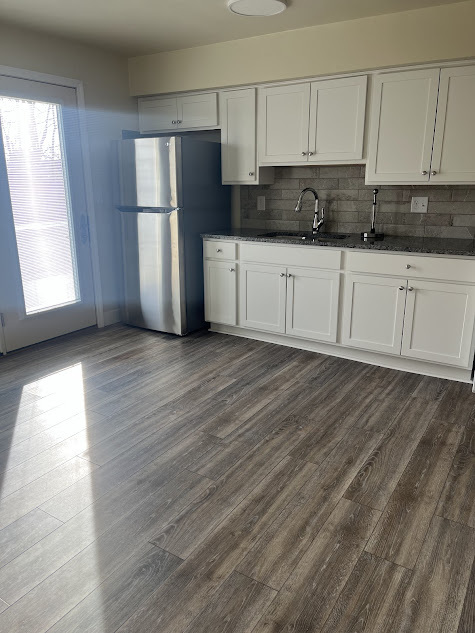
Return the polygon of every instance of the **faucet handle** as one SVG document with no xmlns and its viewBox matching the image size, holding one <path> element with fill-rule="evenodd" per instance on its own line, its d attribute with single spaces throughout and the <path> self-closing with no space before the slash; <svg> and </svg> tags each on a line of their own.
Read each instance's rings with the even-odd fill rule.
<svg viewBox="0 0 475 633">
<path fill-rule="evenodd" d="M 322 207 L 321 210 L 321 219 L 324 219 L 325 211 L 325 207 Z"/>
</svg>

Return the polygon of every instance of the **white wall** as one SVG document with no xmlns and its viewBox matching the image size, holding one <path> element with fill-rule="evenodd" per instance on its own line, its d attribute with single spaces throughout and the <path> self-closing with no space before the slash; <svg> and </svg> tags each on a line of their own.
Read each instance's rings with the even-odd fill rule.
<svg viewBox="0 0 475 633">
<path fill-rule="evenodd" d="M 464 2 L 323 25 L 210 45 L 131 58 L 129 64 L 131 95 L 143 95 L 222 87 L 327 75 L 395 66 L 475 57 L 475 0 Z"/>
<path fill-rule="evenodd" d="M 106 322 L 117 320 L 121 285 L 119 223 L 118 212 L 114 210 L 114 177 L 111 142 L 120 138 L 122 129 L 137 129 L 136 104 L 128 95 L 127 63 L 126 59 L 97 48 L 21 29 L 0 25 L 0 64 L 79 80 L 83 81 L 86 107 L 86 121 L 92 171 L 93 194 L 99 247 L 100 277 L 103 295 Z"/>
</svg>

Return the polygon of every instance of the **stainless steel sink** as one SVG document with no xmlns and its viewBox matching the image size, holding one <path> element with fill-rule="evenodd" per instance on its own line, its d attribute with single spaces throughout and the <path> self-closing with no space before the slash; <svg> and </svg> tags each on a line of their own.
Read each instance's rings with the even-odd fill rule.
<svg viewBox="0 0 475 633">
<path fill-rule="evenodd" d="M 300 232 L 271 232 L 267 233 L 259 234 L 258 237 L 262 237 L 278 239 L 286 239 L 298 241 L 312 241 L 319 240 L 324 241 L 345 239 L 349 237 L 349 234 L 331 233 L 322 232 L 314 236 L 310 233 Z"/>
</svg>

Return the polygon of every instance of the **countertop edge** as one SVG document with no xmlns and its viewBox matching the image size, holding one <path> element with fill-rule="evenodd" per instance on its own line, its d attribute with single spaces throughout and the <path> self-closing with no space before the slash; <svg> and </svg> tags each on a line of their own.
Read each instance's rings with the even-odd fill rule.
<svg viewBox="0 0 475 633">
<path fill-rule="evenodd" d="M 376 242 L 362 242 L 358 235 L 353 235 L 347 240 L 320 241 L 318 244 L 311 241 L 298 242 L 282 238 L 271 238 L 233 232 L 221 232 L 201 233 L 202 239 L 215 239 L 298 246 L 306 248 L 334 248 L 366 251 L 371 250 L 382 252 L 393 252 L 423 254 L 445 255 L 470 258 L 475 258 L 475 245 L 474 240 L 453 240 L 455 242 L 466 242 L 462 248 L 458 248 L 449 244 L 452 240 L 449 238 L 390 238 L 386 241 Z M 440 244 L 431 244 L 431 241 L 436 241 Z M 413 243 L 406 243 L 413 240 Z"/>
</svg>

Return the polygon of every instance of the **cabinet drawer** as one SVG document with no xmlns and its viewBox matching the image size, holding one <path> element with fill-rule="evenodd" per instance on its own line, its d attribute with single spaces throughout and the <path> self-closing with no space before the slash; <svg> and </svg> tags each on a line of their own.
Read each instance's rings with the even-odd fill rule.
<svg viewBox="0 0 475 633">
<path fill-rule="evenodd" d="M 240 257 L 241 261 L 246 261 L 260 263 L 274 264 L 284 266 L 291 266 L 321 268 L 325 269 L 336 270 L 340 269 L 341 257 L 341 251 L 332 248 L 303 246 L 296 247 L 261 243 L 256 243 L 240 242 Z"/>
<path fill-rule="evenodd" d="M 349 252 L 347 256 L 346 269 L 353 272 L 374 273 L 415 278 L 421 278 L 447 280 L 469 283 L 475 283 L 475 261 L 460 259 L 452 259 L 447 257 L 417 256 L 409 254 L 369 253 L 355 252 Z"/>
<path fill-rule="evenodd" d="M 234 242 L 217 241 L 212 241 L 204 240 L 204 254 L 205 258 L 213 259 L 236 260 L 236 250 L 237 244 Z"/>
</svg>

